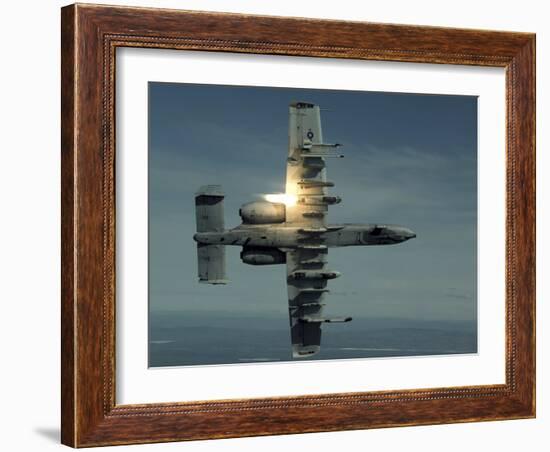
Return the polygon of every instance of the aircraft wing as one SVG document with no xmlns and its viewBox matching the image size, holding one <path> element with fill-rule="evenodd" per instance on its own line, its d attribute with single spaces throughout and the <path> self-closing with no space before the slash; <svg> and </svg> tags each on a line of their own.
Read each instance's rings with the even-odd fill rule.
<svg viewBox="0 0 550 452">
<path fill-rule="evenodd" d="M 326 322 L 347 321 L 352 319 L 325 319 L 322 315 L 324 298 L 327 292 L 327 281 L 340 275 L 326 269 L 327 248 L 324 242 L 324 232 L 328 231 L 326 217 L 328 206 L 340 202 L 339 198 L 328 194 L 328 188 L 334 185 L 326 179 L 325 159 L 329 157 L 342 157 L 334 152 L 339 145 L 323 143 L 319 106 L 303 102 L 295 102 L 290 105 L 289 138 L 289 150 L 287 162 L 286 185 L 286 194 L 295 195 L 297 200 L 296 204 L 286 206 L 286 222 L 298 226 L 298 247 L 287 251 L 287 278 L 291 335 L 294 358 L 305 357 L 315 354 L 320 350 L 321 334 L 321 324 Z"/>
<path fill-rule="evenodd" d="M 325 228 L 328 205 L 338 203 L 340 199 L 334 196 L 329 196 L 327 188 L 335 185 L 326 178 L 325 158 L 342 156 L 334 152 L 340 144 L 329 144 L 323 143 L 321 123 L 319 106 L 303 102 L 295 102 L 290 105 L 289 116 L 289 149 L 287 161 L 286 182 L 286 195 L 296 195 L 297 201 L 295 205 L 287 206 L 286 213 L 286 223 L 305 223 L 309 229 Z"/>
<path fill-rule="evenodd" d="M 326 250 L 297 249 L 287 252 L 287 279 L 291 336 L 293 354 L 293 358 L 304 357 L 317 353 L 320 349 L 323 300 L 325 296 L 327 283 L 326 279 L 311 279 L 295 277 L 301 272 L 310 271 L 315 267 L 320 270 L 325 268 L 326 262 Z"/>
</svg>

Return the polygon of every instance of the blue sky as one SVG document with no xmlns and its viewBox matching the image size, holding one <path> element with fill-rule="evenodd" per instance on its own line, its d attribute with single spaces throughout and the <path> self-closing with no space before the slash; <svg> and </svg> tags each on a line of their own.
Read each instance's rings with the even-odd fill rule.
<svg viewBox="0 0 550 452">
<path fill-rule="evenodd" d="M 357 222 L 401 224 L 415 230 L 418 238 L 397 246 L 355 247 L 329 250 L 330 268 L 342 272 L 342 277 L 329 283 L 331 292 L 327 298 L 326 315 L 349 315 L 357 317 L 476 321 L 477 127 L 477 97 L 455 96 L 155 83 L 149 83 L 149 303 L 151 311 L 185 311 L 230 312 L 235 314 L 287 318 L 287 301 L 284 265 L 260 267 L 244 265 L 239 258 L 240 248 L 228 247 L 227 272 L 231 283 L 226 286 L 199 285 L 197 281 L 196 252 L 192 236 L 195 231 L 194 192 L 203 184 L 221 184 L 226 194 L 225 205 L 226 227 L 239 225 L 238 210 L 241 204 L 256 199 L 259 194 L 283 192 L 288 141 L 288 104 L 295 99 L 321 105 L 324 141 L 342 143 L 346 158 L 328 161 L 327 176 L 335 185 L 331 192 L 342 197 L 343 203 L 329 208 L 329 223 Z"/>
</svg>

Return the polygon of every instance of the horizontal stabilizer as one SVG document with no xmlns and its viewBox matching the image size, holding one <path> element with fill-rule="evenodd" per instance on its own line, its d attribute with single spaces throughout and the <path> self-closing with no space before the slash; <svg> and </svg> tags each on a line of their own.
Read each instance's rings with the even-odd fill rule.
<svg viewBox="0 0 550 452">
<path fill-rule="evenodd" d="M 226 284 L 229 282 L 226 278 L 225 259 L 225 246 L 221 245 L 207 245 L 199 243 L 197 245 L 199 283 L 216 284 Z"/>
<path fill-rule="evenodd" d="M 197 232 L 220 232 L 224 230 L 224 210 L 223 206 L 224 196 L 221 186 L 217 185 L 207 185 L 202 187 L 195 193 L 196 220 Z"/>
</svg>

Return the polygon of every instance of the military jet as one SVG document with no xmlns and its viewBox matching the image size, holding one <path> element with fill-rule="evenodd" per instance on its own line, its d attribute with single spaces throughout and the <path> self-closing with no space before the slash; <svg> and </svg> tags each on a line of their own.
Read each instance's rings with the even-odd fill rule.
<svg viewBox="0 0 550 452">
<path fill-rule="evenodd" d="M 289 147 L 286 168 L 286 190 L 284 194 L 266 196 L 265 200 L 243 204 L 239 211 L 243 223 L 233 229 L 225 230 L 223 204 L 224 194 L 220 185 L 207 185 L 200 188 L 195 196 L 197 233 L 193 236 L 197 244 L 199 282 L 211 284 L 226 284 L 225 246 L 242 246 L 240 257 L 244 263 L 252 265 L 267 265 L 286 264 L 290 326 L 293 358 L 309 357 L 319 352 L 321 340 L 321 324 L 326 323 L 351 321 L 351 317 L 329 318 L 323 316 L 323 307 L 328 292 L 327 281 L 339 277 L 340 273 L 327 267 L 328 249 L 332 247 L 382 245 L 397 244 L 416 237 L 415 233 L 406 227 L 384 224 L 332 224 L 327 221 L 328 206 L 341 203 L 341 198 L 328 193 L 328 189 L 335 185 L 327 179 L 326 163 L 328 159 L 344 157 L 339 151 L 340 143 L 330 144 L 323 141 L 319 106 L 306 102 L 292 102 L 289 108 Z"/>
</svg>

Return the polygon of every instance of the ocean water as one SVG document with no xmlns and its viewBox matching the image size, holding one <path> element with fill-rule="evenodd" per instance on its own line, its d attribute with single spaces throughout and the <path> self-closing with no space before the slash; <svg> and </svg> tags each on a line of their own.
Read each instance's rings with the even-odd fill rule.
<svg viewBox="0 0 550 452">
<path fill-rule="evenodd" d="M 279 313 L 259 316 L 214 312 L 197 312 L 164 311 L 149 313 L 149 367 L 250 363 L 292 361 L 288 317 Z M 354 318 L 352 322 L 341 324 L 323 324 L 321 352 L 306 360 L 317 360 L 463 354 L 477 352 L 477 324 L 471 321 L 421 320 L 390 318 Z"/>
</svg>

